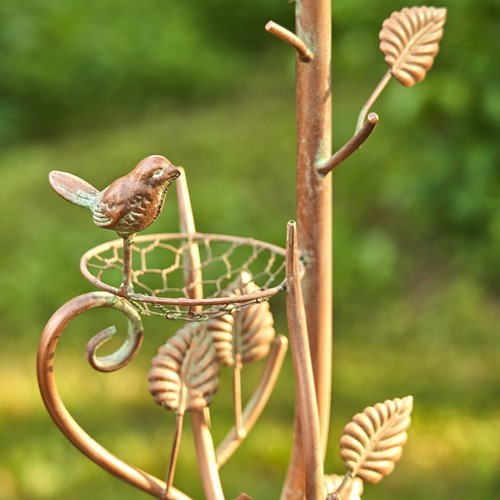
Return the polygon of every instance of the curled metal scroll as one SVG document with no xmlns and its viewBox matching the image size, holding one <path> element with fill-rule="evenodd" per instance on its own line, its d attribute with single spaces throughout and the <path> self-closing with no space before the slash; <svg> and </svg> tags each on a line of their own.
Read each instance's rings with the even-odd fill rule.
<svg viewBox="0 0 500 500">
<path fill-rule="evenodd" d="M 137 468 L 125 463 L 93 440 L 76 422 L 65 407 L 58 392 L 54 376 L 54 356 L 59 338 L 72 320 L 81 314 L 91 309 L 106 307 L 118 310 L 126 316 L 129 322 L 128 336 L 124 343 L 113 355 L 99 357 L 96 350 L 116 332 L 113 326 L 94 336 L 87 346 L 87 359 L 93 367 L 100 371 L 111 371 L 119 369 L 131 361 L 139 349 L 142 341 L 142 325 L 137 311 L 124 299 L 105 292 L 95 292 L 81 295 L 69 301 L 56 311 L 45 327 L 39 345 L 37 359 L 37 374 L 40 391 L 45 405 L 55 423 L 63 433 L 81 452 L 98 465 L 117 477 L 149 494 L 158 498 L 165 498 L 165 482 Z M 190 498 L 174 488 L 170 488 L 168 498 L 178 500 L 186 500 Z"/>
<path fill-rule="evenodd" d="M 126 339 L 120 348 L 110 355 L 102 356 L 97 356 L 97 350 L 116 334 L 116 328 L 113 326 L 109 327 L 97 334 L 88 342 L 85 353 L 88 362 L 96 370 L 104 372 L 109 372 L 117 370 L 123 367 L 133 359 L 139 350 L 142 343 L 143 333 L 143 328 L 140 315 L 134 307 L 126 300 L 110 294 L 102 293 L 97 297 L 98 293 L 93 293 L 94 301 L 90 307 L 110 307 L 123 313 L 128 318 L 128 330 Z"/>
</svg>

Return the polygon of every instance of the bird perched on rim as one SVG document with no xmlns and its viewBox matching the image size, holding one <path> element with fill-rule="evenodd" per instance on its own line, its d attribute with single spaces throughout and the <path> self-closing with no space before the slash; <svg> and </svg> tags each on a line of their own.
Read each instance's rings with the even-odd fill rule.
<svg viewBox="0 0 500 500">
<path fill-rule="evenodd" d="M 123 295 L 128 295 L 134 291 L 131 285 L 131 246 L 135 233 L 142 231 L 151 225 L 156 219 L 162 210 L 167 192 L 172 183 L 182 173 L 163 156 L 153 155 L 144 159 L 128 174 L 116 180 L 103 190 L 99 191 L 87 182 L 74 175 L 65 172 L 53 171 L 49 173 L 49 182 L 56 193 L 66 200 L 74 204 L 88 209 L 92 212 L 94 223 L 99 227 L 114 230 L 124 240 L 123 275 L 123 281 L 118 292 Z"/>
</svg>

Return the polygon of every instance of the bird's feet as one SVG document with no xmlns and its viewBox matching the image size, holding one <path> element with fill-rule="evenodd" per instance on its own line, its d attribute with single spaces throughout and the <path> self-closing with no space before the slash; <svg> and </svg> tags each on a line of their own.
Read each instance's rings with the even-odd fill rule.
<svg viewBox="0 0 500 500">
<path fill-rule="evenodd" d="M 132 284 L 129 282 L 122 282 L 122 283 L 118 289 L 118 295 L 124 297 L 128 297 L 134 293 L 134 289 Z"/>
</svg>

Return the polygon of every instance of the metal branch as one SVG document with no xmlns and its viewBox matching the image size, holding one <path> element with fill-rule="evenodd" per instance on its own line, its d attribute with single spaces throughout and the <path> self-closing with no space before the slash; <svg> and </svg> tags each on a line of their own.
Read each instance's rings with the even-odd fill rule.
<svg viewBox="0 0 500 500">
<path fill-rule="evenodd" d="M 183 256 L 184 280 L 190 299 L 199 299 L 203 298 L 203 291 L 200 254 L 198 245 L 191 241 L 187 249 Z M 181 174 L 176 181 L 177 195 L 179 208 L 180 226 L 182 232 L 192 235 L 196 232 L 194 219 L 187 182 L 186 174 L 183 168 L 179 167 Z M 195 312 L 200 312 L 202 308 L 197 305 L 194 309 Z"/>
<path fill-rule="evenodd" d="M 324 176 L 326 175 L 339 165 L 353 153 L 361 147 L 366 140 L 371 134 L 378 122 L 379 118 L 376 113 L 370 113 L 366 121 L 359 131 L 341 148 L 331 157 L 326 161 L 317 167 L 318 173 Z"/>
<path fill-rule="evenodd" d="M 323 177 L 318 175 L 316 167 L 331 156 L 331 50 L 331 0 L 301 0 L 296 2 L 296 32 L 300 39 L 310 41 L 314 48 L 314 64 L 303 63 L 297 57 L 296 72 L 297 156 L 296 192 L 297 206 L 297 219 L 300 253 L 307 258 L 307 270 L 302 281 L 302 286 L 318 407 L 323 454 L 326 450 L 330 422 L 330 413 L 332 370 L 332 191 L 331 176 Z M 304 490 L 304 467 L 299 423 L 297 414 L 294 429 L 294 441 L 290 463 L 282 494 L 283 499 L 302 498 Z"/>
<path fill-rule="evenodd" d="M 287 349 L 288 341 L 284 336 L 281 335 L 275 338 L 262 375 L 257 387 L 255 391 L 245 407 L 242 414 L 242 428 L 246 437 L 257 421 L 266 405 L 274 388 L 275 384 L 283 363 Z M 216 451 L 218 468 L 222 467 L 238 448 L 243 441 L 238 435 L 235 425 L 218 447 Z"/>
<path fill-rule="evenodd" d="M 287 317 L 296 387 L 296 396 L 302 440 L 302 454 L 304 463 L 305 479 L 305 495 L 307 499 L 316 500 L 323 498 L 323 458 L 318 411 L 305 312 L 300 279 L 297 243 L 297 230 L 295 222 L 289 222 L 287 238 L 287 267 L 286 271 L 287 283 Z"/>
<path fill-rule="evenodd" d="M 207 500 L 218 500 L 224 497 L 217 466 L 214 446 L 209 424 L 209 411 L 207 407 L 203 410 L 191 410 L 191 421 L 194 441 L 203 490 Z M 184 255 L 184 283 L 190 299 L 203 299 L 202 278 L 199 249 L 197 244 L 191 242 Z M 190 236 L 194 235 L 196 231 L 185 172 L 182 169 L 182 174 L 177 181 L 179 210 L 182 230 Z M 194 312 L 202 311 L 202 306 L 194 306 Z"/>
<path fill-rule="evenodd" d="M 265 27 L 266 31 L 270 33 L 284 41 L 293 47 L 297 52 L 301 60 L 305 62 L 309 62 L 313 60 L 314 56 L 311 50 L 307 46 L 304 41 L 300 39 L 297 35 L 273 21 L 269 21 Z"/>
</svg>

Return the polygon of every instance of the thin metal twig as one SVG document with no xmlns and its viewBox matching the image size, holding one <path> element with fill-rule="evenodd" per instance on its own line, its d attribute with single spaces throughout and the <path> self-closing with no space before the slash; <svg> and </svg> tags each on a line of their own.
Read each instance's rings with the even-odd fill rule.
<svg viewBox="0 0 500 500">
<path fill-rule="evenodd" d="M 324 176 L 326 175 L 339 165 L 353 153 L 361 147 L 366 140 L 371 134 L 380 119 L 376 113 L 370 113 L 367 118 L 367 120 L 351 139 L 330 158 L 319 166 L 317 168 L 318 173 Z"/>
<path fill-rule="evenodd" d="M 390 80 L 392 76 L 391 70 L 388 70 L 383 77 L 370 96 L 361 110 L 358 119 L 355 134 L 359 131 L 363 125 L 365 121 L 366 116 L 372 106 L 386 86 Z"/>
<path fill-rule="evenodd" d="M 288 346 L 288 339 L 280 334 L 273 342 L 263 373 L 256 389 L 244 408 L 242 415 L 242 427 L 246 436 L 251 430 L 259 418 L 269 399 L 274 387 L 282 366 Z M 218 468 L 222 467 L 239 447 L 243 440 L 238 435 L 235 425 L 227 435 L 218 447 L 216 451 Z"/>
<path fill-rule="evenodd" d="M 311 50 L 307 46 L 304 41 L 300 39 L 297 35 L 280 25 L 270 20 L 265 27 L 266 31 L 270 33 L 284 41 L 293 47 L 297 52 L 301 60 L 305 62 L 309 62 L 313 60 L 314 56 Z"/>
<path fill-rule="evenodd" d="M 245 437 L 245 431 L 243 427 L 242 416 L 242 407 L 241 384 L 241 372 L 242 368 L 241 355 L 238 353 L 236 353 L 235 358 L 233 369 L 233 402 L 234 408 L 235 426 L 238 438 L 241 440 Z"/>
<path fill-rule="evenodd" d="M 170 458 L 169 465 L 166 477 L 166 492 L 165 496 L 168 500 L 173 483 L 180 444 L 182 435 L 184 413 L 177 413 L 176 418 L 176 425 L 174 438 L 174 442 L 172 446 Z"/>
</svg>

